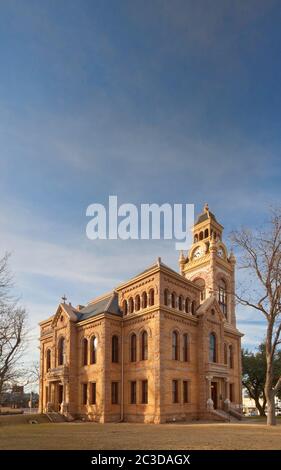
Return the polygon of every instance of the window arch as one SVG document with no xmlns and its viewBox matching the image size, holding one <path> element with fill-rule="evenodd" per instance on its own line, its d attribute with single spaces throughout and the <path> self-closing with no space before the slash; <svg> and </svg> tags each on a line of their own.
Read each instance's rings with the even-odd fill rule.
<svg viewBox="0 0 281 470">
<path fill-rule="evenodd" d="M 189 313 L 190 311 L 190 299 L 187 297 L 185 301 L 185 313 Z"/>
<path fill-rule="evenodd" d="M 173 292 L 171 296 L 171 306 L 172 308 L 176 308 L 176 294 Z"/>
<path fill-rule="evenodd" d="M 65 361 L 65 339 L 66 338 L 62 337 L 59 339 L 58 346 L 58 366 L 63 365 Z"/>
<path fill-rule="evenodd" d="M 195 234 L 194 239 L 194 243 L 197 243 L 198 241 L 198 234 Z"/>
<path fill-rule="evenodd" d="M 154 304 L 154 290 L 152 287 L 149 291 L 149 306 L 153 306 Z"/>
<path fill-rule="evenodd" d="M 188 362 L 189 360 L 189 338 L 188 334 L 184 334 L 183 337 L 183 360 L 184 362 Z"/>
<path fill-rule="evenodd" d="M 97 361 L 97 340 L 96 336 L 93 336 L 90 341 L 90 362 L 91 364 L 95 364 Z"/>
<path fill-rule="evenodd" d="M 178 301 L 178 307 L 181 312 L 183 309 L 183 298 L 180 294 Z"/>
<path fill-rule="evenodd" d="M 196 311 L 196 302 L 193 300 L 191 304 L 191 311 L 192 315 L 195 315 Z"/>
<path fill-rule="evenodd" d="M 224 364 L 227 365 L 228 363 L 228 356 L 227 345 L 228 344 L 224 343 Z"/>
<path fill-rule="evenodd" d="M 175 360 L 179 360 L 179 335 L 177 331 L 173 331 L 172 336 L 172 359 Z"/>
<path fill-rule="evenodd" d="M 143 331 L 141 335 L 141 360 L 147 360 L 148 358 L 148 335 L 147 331 Z"/>
<path fill-rule="evenodd" d="M 128 311 L 128 305 L 127 300 L 124 300 L 123 303 L 123 314 L 126 315 L 127 315 Z"/>
<path fill-rule="evenodd" d="M 147 308 L 147 293 L 144 291 L 142 294 L 142 308 Z"/>
<path fill-rule="evenodd" d="M 130 297 L 128 301 L 128 307 L 129 313 L 133 313 L 134 311 L 134 301 L 132 297 Z"/>
<path fill-rule="evenodd" d="M 87 365 L 88 363 L 88 342 L 87 338 L 84 338 L 82 342 L 82 365 Z"/>
<path fill-rule="evenodd" d="M 170 290 L 166 289 L 164 291 L 164 305 L 167 306 L 168 306 L 169 302 L 169 291 Z"/>
<path fill-rule="evenodd" d="M 199 239 L 200 241 L 203 240 L 204 235 L 202 230 L 199 234 Z"/>
<path fill-rule="evenodd" d="M 117 335 L 113 335 L 112 338 L 112 362 L 114 363 L 118 363 L 119 361 L 119 340 Z"/>
<path fill-rule="evenodd" d="M 212 362 L 217 362 L 217 350 L 216 337 L 215 333 L 210 333 L 209 338 L 209 361 Z"/>
<path fill-rule="evenodd" d="M 204 237 L 204 238 L 208 238 L 209 234 L 208 227 L 206 230 L 205 228 Z"/>
<path fill-rule="evenodd" d="M 137 340 L 136 334 L 133 333 L 130 338 L 130 362 L 136 362 Z"/>
<path fill-rule="evenodd" d="M 47 373 L 48 371 L 51 367 L 51 350 L 49 349 L 47 349 L 46 354 L 46 369 Z"/>
<path fill-rule="evenodd" d="M 139 311 L 140 309 L 140 296 L 138 295 L 136 295 L 135 300 L 135 311 Z"/>
<path fill-rule="evenodd" d="M 222 312 L 226 317 L 227 315 L 227 285 L 224 279 L 220 279 L 219 284 L 219 304 L 221 308 Z"/>
<path fill-rule="evenodd" d="M 233 346 L 231 345 L 229 345 L 229 366 L 232 370 L 233 366 Z"/>
</svg>

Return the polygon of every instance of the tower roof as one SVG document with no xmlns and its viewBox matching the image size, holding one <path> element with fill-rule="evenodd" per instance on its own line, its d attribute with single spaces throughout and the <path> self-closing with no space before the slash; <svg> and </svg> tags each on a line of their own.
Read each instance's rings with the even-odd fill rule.
<svg viewBox="0 0 281 470">
<path fill-rule="evenodd" d="M 199 214 L 195 223 L 194 226 L 198 225 L 210 219 L 216 223 L 216 224 L 220 225 L 216 219 L 215 215 L 209 210 L 209 207 L 207 203 L 204 206 L 203 212 L 200 214 Z"/>
</svg>

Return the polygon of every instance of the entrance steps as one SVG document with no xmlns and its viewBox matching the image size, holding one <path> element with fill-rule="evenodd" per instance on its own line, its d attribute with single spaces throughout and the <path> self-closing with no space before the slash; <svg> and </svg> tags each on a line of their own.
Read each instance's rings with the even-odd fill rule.
<svg viewBox="0 0 281 470">
<path fill-rule="evenodd" d="M 66 417 L 61 414 L 57 412 L 53 412 L 47 412 L 46 415 L 48 418 L 50 422 L 55 423 L 61 423 L 66 421 Z"/>
<path fill-rule="evenodd" d="M 211 411 L 212 415 L 218 419 L 221 419 L 221 421 L 228 422 L 232 422 L 234 423 L 238 421 L 238 420 L 242 420 L 242 415 L 237 411 L 231 408 L 230 408 L 228 412 L 225 411 L 220 409 L 215 409 Z"/>
</svg>

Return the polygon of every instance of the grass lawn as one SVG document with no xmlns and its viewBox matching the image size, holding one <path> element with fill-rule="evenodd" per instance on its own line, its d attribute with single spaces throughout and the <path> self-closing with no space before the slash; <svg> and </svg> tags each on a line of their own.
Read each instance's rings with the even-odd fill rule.
<svg viewBox="0 0 281 470">
<path fill-rule="evenodd" d="M 198 449 L 208 450 L 223 449 L 281 449 L 281 424 L 269 428 L 261 422 L 255 423 L 253 421 L 234 424 L 197 423 L 191 424 L 173 424 L 157 425 L 135 424 L 62 423 L 56 424 L 46 422 L 44 417 L 39 420 L 40 424 L 27 424 L 28 420 L 24 422 L 17 421 L 13 424 L 4 420 L 5 417 L 0 417 L 0 449 L 82 449 L 97 450 L 114 449 L 187 449 L 191 450 Z M 15 422 L 20 417 L 13 417 Z"/>
</svg>

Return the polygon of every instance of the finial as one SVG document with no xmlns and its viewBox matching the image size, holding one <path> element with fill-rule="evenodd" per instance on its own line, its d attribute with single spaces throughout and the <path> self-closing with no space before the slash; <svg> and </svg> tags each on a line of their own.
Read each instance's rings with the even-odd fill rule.
<svg viewBox="0 0 281 470">
<path fill-rule="evenodd" d="M 62 297 L 63 302 L 65 305 L 67 298 L 65 294 L 64 294 Z"/>
<path fill-rule="evenodd" d="M 160 266 L 161 262 L 161 257 L 158 257 L 157 260 L 157 265 Z"/>
<path fill-rule="evenodd" d="M 179 262 L 184 262 L 185 261 L 185 257 L 182 249 L 181 251 L 180 249 Z"/>
<path fill-rule="evenodd" d="M 204 208 L 204 212 L 207 213 L 209 212 L 209 208 L 208 203 L 205 203 Z"/>
</svg>

